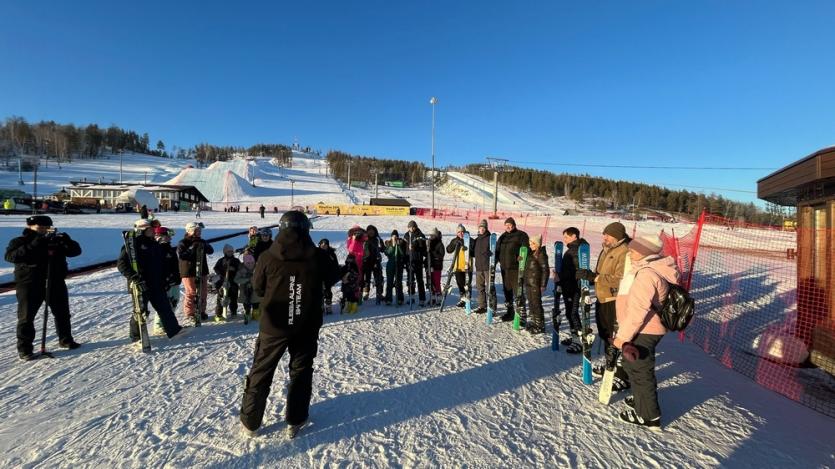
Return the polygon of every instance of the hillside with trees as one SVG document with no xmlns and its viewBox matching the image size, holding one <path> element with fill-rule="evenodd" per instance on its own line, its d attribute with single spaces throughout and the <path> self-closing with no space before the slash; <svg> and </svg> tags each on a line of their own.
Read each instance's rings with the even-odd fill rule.
<svg viewBox="0 0 835 469">
<path fill-rule="evenodd" d="M 417 162 L 352 155 L 341 151 L 329 151 L 326 156 L 326 160 L 329 166 L 332 176 L 336 179 L 347 183 L 348 179 L 349 166 L 350 164 L 350 181 L 363 181 L 369 184 L 373 184 L 375 178 L 374 173 L 378 174 L 378 183 L 382 184 L 387 181 L 402 181 L 409 186 L 413 186 L 423 182 L 428 169 L 423 163 Z"/>
</svg>

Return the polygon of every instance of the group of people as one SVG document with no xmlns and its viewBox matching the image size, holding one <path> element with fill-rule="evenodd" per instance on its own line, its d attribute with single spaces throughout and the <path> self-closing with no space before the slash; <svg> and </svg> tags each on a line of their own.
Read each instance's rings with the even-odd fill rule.
<svg viewBox="0 0 835 469">
<path fill-rule="evenodd" d="M 655 350 L 666 331 L 658 315 L 672 283 L 679 282 L 675 259 L 662 256 L 662 244 L 656 235 L 630 239 L 622 223 L 610 223 L 603 231 L 603 246 L 594 269 L 580 268 L 578 252 L 585 241 L 574 226 L 563 230 L 564 250 L 559 269 L 551 268 L 541 236 L 529 236 L 509 217 L 496 243 L 495 265 L 491 266 L 490 232 L 484 219 L 467 247 L 464 243 L 466 228 L 459 224 L 454 237 L 444 247 L 439 230 L 434 228 L 427 239 L 414 220 L 409 222 L 403 238 L 394 229 L 384 241 L 375 226 L 353 227 L 348 233 L 346 262 L 341 267 L 328 239 L 321 239 L 317 248 L 310 236 L 310 222 L 302 211 L 288 211 L 281 217 L 277 239 L 268 228 L 250 227 L 247 244 L 237 250 L 227 244 L 213 268 L 215 285 L 220 291 L 215 309 L 216 321 L 236 315 L 238 302 L 260 322 L 253 366 L 247 378 L 240 417 L 246 430 L 255 431 L 261 424 L 273 374 L 283 353 L 289 349 L 291 357 L 286 421 L 295 431 L 306 421 L 312 389 L 313 360 L 317 351 L 318 332 L 329 309 L 331 288 L 341 280 L 346 312 L 368 297 L 373 280 L 376 303 L 404 304 L 404 275 L 410 298 L 416 293 L 419 305 L 439 303 L 441 296 L 441 272 L 445 254 L 455 254 L 451 268 L 463 301 L 474 270 L 478 295 L 477 313 L 484 313 L 489 301 L 496 301 L 490 268 L 499 269 L 506 306 L 502 321 L 512 321 L 518 310 L 522 323 L 531 334 L 541 334 L 546 329 L 542 301 L 550 277 L 554 282 L 555 318 L 562 302 L 571 333 L 564 343 L 568 352 L 579 353 L 582 338 L 588 334 L 579 315 L 581 280 L 594 284 L 597 333 L 607 346 L 607 358 L 617 349 L 624 359 L 616 365 L 615 390 L 633 390 L 625 402 L 630 408 L 619 414 L 623 421 L 655 429 L 661 427 L 655 373 Z M 184 285 L 184 317 L 205 319 L 209 278 L 208 257 L 214 249 L 202 236 L 202 223 L 187 223 L 183 239 L 175 247 L 170 244 L 174 232 L 153 219 L 138 219 L 133 227 L 135 260 L 123 246 L 117 267 L 130 283 L 137 284 L 157 313 L 161 328 L 170 339 L 183 335 L 184 330 L 174 313 Z M 45 300 L 54 314 L 60 347 L 79 348 L 71 333 L 66 277 L 66 258 L 81 255 L 81 247 L 65 233 L 58 233 L 47 215 L 28 216 L 22 235 L 10 241 L 4 258 L 14 264 L 18 310 L 17 347 L 21 359 L 33 359 L 34 317 Z M 140 340 L 138 325 L 132 315 L 129 332 L 132 341 Z M 525 299 L 515 298 L 519 281 L 525 282 Z M 524 265 L 520 265 L 521 246 L 530 248 Z M 382 270 L 383 254 L 387 257 L 385 283 Z M 598 366 L 594 373 L 602 374 L 604 366 Z"/>
</svg>

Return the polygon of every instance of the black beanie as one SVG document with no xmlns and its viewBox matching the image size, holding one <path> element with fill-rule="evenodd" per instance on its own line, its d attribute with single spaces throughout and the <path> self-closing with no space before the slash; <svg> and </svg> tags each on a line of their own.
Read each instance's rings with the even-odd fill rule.
<svg viewBox="0 0 835 469">
<path fill-rule="evenodd" d="M 506 224 L 510 223 L 511 224 L 515 227 L 516 226 L 516 222 L 515 221 L 512 217 L 508 217 L 505 221 L 504 223 Z"/>
<path fill-rule="evenodd" d="M 32 226 L 34 225 L 52 227 L 50 226 L 54 226 L 50 217 L 45 215 L 35 215 L 27 217 L 26 222 L 27 226 Z"/>
</svg>

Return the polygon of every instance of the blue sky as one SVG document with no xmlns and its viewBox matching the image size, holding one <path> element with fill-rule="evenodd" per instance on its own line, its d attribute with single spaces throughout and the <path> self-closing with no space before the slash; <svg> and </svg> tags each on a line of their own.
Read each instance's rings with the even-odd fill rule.
<svg viewBox="0 0 835 469">
<path fill-rule="evenodd" d="M 114 124 L 145 133 L 170 145 L 189 146 L 202 142 L 246 146 L 258 142 L 293 143 L 366 155 L 430 162 L 431 138 L 431 96 L 437 96 L 436 151 L 438 166 L 484 161 L 485 156 L 495 156 L 558 172 L 581 173 L 666 185 L 672 188 L 722 188 L 755 192 L 757 181 L 771 170 L 699 171 L 563 166 L 557 164 L 779 168 L 835 141 L 835 40 L 831 33 L 835 1 L 778 2 L 760 1 L 434 2 L 346 1 L 336 2 L 3 2 L 0 8 L 0 117 L 19 115 L 31 120 L 52 119 L 60 122 Z M 706 190 L 741 200 L 755 200 L 754 193 Z"/>
</svg>

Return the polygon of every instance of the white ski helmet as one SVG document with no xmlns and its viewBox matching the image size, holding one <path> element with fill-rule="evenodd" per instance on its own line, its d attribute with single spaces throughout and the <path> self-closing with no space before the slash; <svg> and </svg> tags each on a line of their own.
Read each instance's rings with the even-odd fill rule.
<svg viewBox="0 0 835 469">
<path fill-rule="evenodd" d="M 134 222 L 134 230 L 138 232 L 142 232 L 147 229 L 152 227 L 151 221 L 146 219 L 140 219 Z"/>
<path fill-rule="evenodd" d="M 199 223 L 193 222 L 188 222 L 190 223 L 186 224 L 185 229 L 186 233 L 190 234 L 194 232 L 194 231 L 198 229 L 202 229 L 202 228 Z"/>
</svg>

